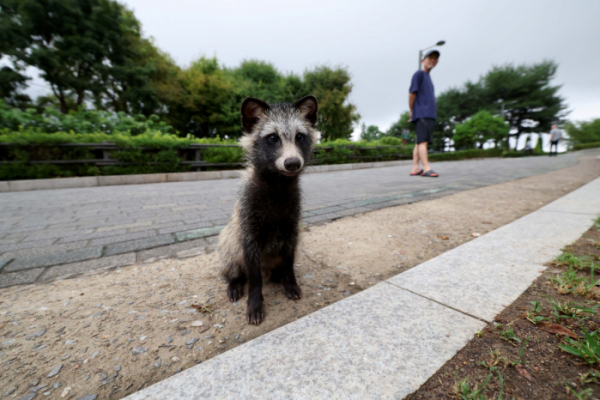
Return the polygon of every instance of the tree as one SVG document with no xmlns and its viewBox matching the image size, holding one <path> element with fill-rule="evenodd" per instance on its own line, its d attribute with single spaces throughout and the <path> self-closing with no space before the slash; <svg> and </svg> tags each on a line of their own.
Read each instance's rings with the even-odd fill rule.
<svg viewBox="0 0 600 400">
<path fill-rule="evenodd" d="M 319 112 L 316 127 L 321 132 L 323 140 L 350 139 L 353 131 L 353 127 L 360 119 L 360 115 L 357 113 L 356 108 L 353 104 L 347 102 L 348 97 L 352 89 L 351 78 L 349 72 L 344 68 L 339 68 L 333 69 L 326 66 L 319 66 L 312 70 L 305 71 L 303 75 L 307 93 L 315 95 L 319 103 Z"/>
<path fill-rule="evenodd" d="M 463 148 L 471 148 L 476 147 L 481 149 L 486 142 L 493 141 L 495 147 L 503 141 L 509 134 L 509 127 L 502 117 L 495 117 L 488 111 L 482 110 L 463 123 L 456 126 L 453 138 L 456 147 Z"/>
<path fill-rule="evenodd" d="M 592 143 L 596 142 L 600 142 L 600 119 L 595 119 L 590 121 L 574 123 L 569 123 L 565 126 L 569 137 L 569 141 L 575 144 Z"/>
<path fill-rule="evenodd" d="M 168 122 L 181 132 L 188 133 L 197 137 L 238 137 L 241 133 L 239 107 L 243 99 L 248 93 L 247 83 L 235 79 L 233 75 L 221 68 L 216 58 L 209 58 L 203 57 L 193 63 L 188 69 L 179 71 L 176 85 L 166 88 L 162 93 L 169 111 L 167 117 Z"/>
<path fill-rule="evenodd" d="M 484 90 L 482 101 L 488 108 L 495 104 L 497 110 L 503 106 L 505 120 L 509 123 L 511 130 L 510 135 L 515 137 L 517 143 L 521 133 L 537 131 L 548 131 L 553 124 L 565 117 L 567 107 L 563 99 L 557 93 L 561 86 L 552 86 L 551 82 L 557 70 L 557 64 L 551 61 L 546 61 L 536 64 L 514 66 L 510 64 L 502 66 L 496 66 L 480 80 Z"/>
<path fill-rule="evenodd" d="M 360 135 L 361 140 L 369 141 L 369 142 L 381 139 L 385 134 L 384 133 L 380 131 L 378 127 L 374 125 L 367 126 L 363 123 L 361 127 L 361 137 Z"/>
<path fill-rule="evenodd" d="M 29 96 L 22 93 L 22 89 L 26 87 L 26 81 L 29 79 L 13 69 L 7 66 L 3 66 L 0 70 L 0 98 L 10 106 L 24 109 L 30 104 L 31 100 Z"/>
<path fill-rule="evenodd" d="M 386 135 L 400 138 L 402 134 L 405 130 L 407 130 L 414 133 L 414 124 L 409 121 L 410 116 L 409 111 L 404 111 L 400 116 L 399 120 L 391 125 L 389 129 L 386 131 Z"/>
<path fill-rule="evenodd" d="M 5 54 L 9 56 L 15 66 L 32 66 L 40 70 L 40 76 L 47 81 L 58 102 L 62 113 L 77 109 L 89 98 L 93 99 L 97 108 L 109 108 L 115 111 L 153 113 L 159 106 L 151 77 L 159 76 L 156 68 L 151 61 L 158 54 L 149 41 L 141 39 L 140 24 L 135 18 L 133 13 L 114 0 L 4 0 L 0 9 L 0 20 L 4 26 L 0 31 L 0 39 L 5 39 Z"/>
<path fill-rule="evenodd" d="M 483 89 L 481 84 L 468 81 L 462 87 L 456 88 L 451 88 L 443 92 L 436 98 L 437 108 L 437 117 L 436 119 L 433 149 L 440 151 L 444 151 L 447 143 L 453 136 L 456 125 L 463 122 L 481 109 L 487 109 L 486 105 L 482 101 L 482 97 Z"/>
<path fill-rule="evenodd" d="M 294 75 L 286 76 L 282 75 L 271 63 L 257 60 L 245 60 L 236 68 L 231 71 L 237 80 L 246 82 L 245 89 L 246 96 L 254 97 L 271 103 L 288 102 L 293 102 L 299 98 L 307 94 L 303 83 L 300 78 Z"/>
</svg>

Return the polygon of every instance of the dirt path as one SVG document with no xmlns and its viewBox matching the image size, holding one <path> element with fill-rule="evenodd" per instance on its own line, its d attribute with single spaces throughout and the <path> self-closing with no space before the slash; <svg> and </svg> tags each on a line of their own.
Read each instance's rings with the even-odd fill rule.
<svg viewBox="0 0 600 400">
<path fill-rule="evenodd" d="M 483 234 L 525 215 L 600 176 L 600 159 L 585 158 L 575 167 L 508 183 L 477 189 L 427 201 L 385 209 L 306 228 L 302 236 L 301 255 L 297 262 L 297 275 L 305 297 L 296 303 L 286 300 L 279 286 L 266 284 L 264 290 L 267 313 L 266 321 L 257 327 L 247 325 L 244 318 L 245 303 L 231 304 L 226 301 L 225 286 L 218 278 L 218 261 L 216 252 L 182 260 L 166 260 L 49 284 L 12 287 L 0 291 L 0 388 L 11 398 L 22 398 L 29 393 L 37 393 L 37 397 L 75 399 L 88 395 L 117 399 L 207 359 L 414 266 L 474 238 L 473 233 Z M 210 304 L 206 312 L 198 312 L 191 304 Z"/>
</svg>

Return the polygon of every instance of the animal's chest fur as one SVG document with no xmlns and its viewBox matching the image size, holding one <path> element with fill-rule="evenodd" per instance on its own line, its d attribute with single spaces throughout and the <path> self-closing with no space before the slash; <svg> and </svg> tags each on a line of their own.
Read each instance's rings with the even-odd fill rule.
<svg viewBox="0 0 600 400">
<path fill-rule="evenodd" d="M 242 202 L 244 206 L 241 211 L 241 222 L 245 232 L 249 233 L 260 246 L 264 254 L 277 254 L 290 239 L 296 240 L 300 215 L 300 192 L 295 188 L 277 188 L 255 189 L 246 192 Z"/>
</svg>

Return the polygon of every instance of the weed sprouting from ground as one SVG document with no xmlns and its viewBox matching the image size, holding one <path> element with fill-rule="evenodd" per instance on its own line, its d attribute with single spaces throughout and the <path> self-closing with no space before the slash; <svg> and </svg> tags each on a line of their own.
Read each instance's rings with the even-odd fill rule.
<svg viewBox="0 0 600 400">
<path fill-rule="evenodd" d="M 567 270 L 557 275 L 550 278 L 549 279 L 553 287 L 555 287 L 561 294 L 565 294 L 569 293 L 591 298 L 597 297 L 597 293 L 593 289 L 600 281 L 594 279 L 594 271 L 599 268 L 595 265 L 591 269 L 591 278 L 589 279 L 578 275 L 576 270 L 572 266 Z"/>
<path fill-rule="evenodd" d="M 508 326 L 508 330 L 504 330 L 502 324 L 496 324 L 497 328 L 500 330 L 499 334 L 501 339 L 505 340 L 512 344 L 521 342 L 521 339 L 516 336 L 512 327 Z"/>
<path fill-rule="evenodd" d="M 498 400 L 502 400 L 503 396 L 503 389 L 504 379 L 500 372 L 493 366 L 490 373 L 481 385 L 475 384 L 471 387 L 470 377 L 467 377 L 455 383 L 454 394 L 462 400 L 484 400 L 489 398 L 485 393 L 488 384 L 495 371 L 497 373 L 498 377 L 499 395 L 495 398 Z"/>
<path fill-rule="evenodd" d="M 593 394 L 592 389 L 590 388 L 584 390 L 579 393 L 576 392 L 569 384 L 565 382 L 565 385 L 567 389 L 571 391 L 577 400 L 586 400 L 592 396 Z"/>
<path fill-rule="evenodd" d="M 583 359 L 586 363 L 600 366 L 600 346 L 598 334 L 598 330 L 589 333 L 584 329 L 582 329 L 585 338 L 580 338 L 576 340 L 566 337 L 565 340 L 566 344 L 560 344 L 559 346 L 562 350 L 579 357 Z"/>
</svg>

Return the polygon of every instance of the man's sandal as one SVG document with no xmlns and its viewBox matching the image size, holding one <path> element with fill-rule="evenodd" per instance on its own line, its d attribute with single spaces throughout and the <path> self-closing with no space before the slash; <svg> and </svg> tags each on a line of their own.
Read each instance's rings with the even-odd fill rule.
<svg viewBox="0 0 600 400">
<path fill-rule="evenodd" d="M 415 173 L 412 173 L 412 172 L 408 175 L 413 176 L 420 176 L 423 172 L 424 171 L 422 168 L 421 170 Z"/>
<path fill-rule="evenodd" d="M 429 171 L 422 173 L 421 176 L 426 177 L 438 177 L 439 175 L 432 170 L 429 170 Z"/>
</svg>

